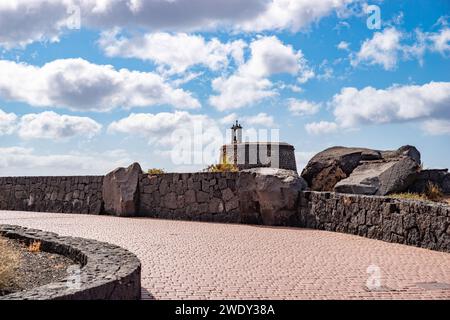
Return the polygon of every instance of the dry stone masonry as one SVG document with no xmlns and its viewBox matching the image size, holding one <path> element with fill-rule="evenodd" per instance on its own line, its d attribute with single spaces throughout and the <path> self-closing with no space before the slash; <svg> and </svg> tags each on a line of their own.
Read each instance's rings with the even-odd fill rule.
<svg viewBox="0 0 450 320">
<path fill-rule="evenodd" d="M 100 214 L 102 211 L 102 192 L 103 176 L 63 176 L 59 177 L 0 177 L 0 210 L 7 210 L 39 211 L 44 212 L 77 213 L 92 214 Z"/>
<path fill-rule="evenodd" d="M 376 196 L 349 195 L 327 192 L 301 192 L 298 209 L 298 227 L 304 227 L 353 234 L 371 238 L 441 251 L 450 252 L 450 206 L 441 204 L 428 203 L 420 201 L 408 201 Z"/>
<path fill-rule="evenodd" d="M 140 194 L 139 215 L 142 216 L 192 220 L 224 222 L 237 222 L 238 218 L 238 209 L 239 205 L 238 198 L 236 191 L 236 181 L 239 173 L 231 172 L 225 173 L 174 173 L 154 175 L 150 175 L 144 174 L 140 176 L 139 185 Z"/>
</svg>

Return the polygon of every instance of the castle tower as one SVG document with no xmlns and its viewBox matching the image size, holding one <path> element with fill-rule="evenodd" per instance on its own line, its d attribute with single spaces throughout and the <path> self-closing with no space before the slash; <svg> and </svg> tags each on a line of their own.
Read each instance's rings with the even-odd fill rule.
<svg viewBox="0 0 450 320">
<path fill-rule="evenodd" d="M 242 127 L 238 122 L 238 120 L 236 120 L 236 123 L 231 127 L 232 133 L 232 139 L 231 143 L 234 144 L 238 143 L 242 143 Z"/>
</svg>

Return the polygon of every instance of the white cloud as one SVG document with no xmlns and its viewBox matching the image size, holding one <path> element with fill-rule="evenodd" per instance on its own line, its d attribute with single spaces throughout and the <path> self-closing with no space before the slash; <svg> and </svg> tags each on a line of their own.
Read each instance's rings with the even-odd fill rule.
<svg viewBox="0 0 450 320">
<path fill-rule="evenodd" d="M 335 122 L 321 121 L 319 122 L 315 122 L 309 123 L 305 125 L 305 128 L 308 134 L 316 135 L 333 133 L 337 131 L 339 127 Z"/>
<path fill-rule="evenodd" d="M 189 35 L 185 33 L 172 34 L 159 32 L 136 36 L 132 38 L 118 37 L 117 32 L 104 32 L 99 41 L 100 46 L 108 57 L 115 57 L 138 58 L 144 60 L 149 60 L 154 62 L 161 68 L 168 69 L 168 73 L 181 73 L 185 71 L 189 68 L 196 65 L 203 65 L 212 70 L 217 70 L 226 67 L 229 62 L 229 57 L 232 57 L 238 64 L 243 62 L 243 50 L 246 45 L 244 41 L 240 40 L 224 43 L 215 38 L 211 40 L 207 41 L 201 36 L 197 35 Z"/>
<path fill-rule="evenodd" d="M 349 43 L 345 41 L 341 41 L 337 46 L 338 49 L 340 50 L 349 51 L 349 49 L 350 43 Z"/>
<path fill-rule="evenodd" d="M 239 117 L 236 113 L 232 113 L 225 116 L 220 119 L 219 120 L 220 124 L 225 125 L 230 125 L 230 127 L 235 121 L 239 119 Z"/>
<path fill-rule="evenodd" d="M 27 114 L 21 117 L 18 129 L 19 136 L 24 139 L 53 139 L 58 140 L 75 136 L 80 136 L 91 137 L 99 133 L 102 127 L 99 123 L 87 117 L 82 117 L 62 115 L 50 111 L 37 114 Z"/>
<path fill-rule="evenodd" d="M 120 107 L 127 108 L 157 105 L 171 105 L 177 108 L 199 108 L 200 104 L 189 92 L 171 87 L 159 75 L 149 72 L 131 71 L 127 69 L 115 70 L 111 65 L 96 65 L 82 59 L 65 59 L 55 60 L 40 67 L 0 59 L 0 97 L 7 100 L 26 102 L 32 106 L 45 107 L 65 107 L 73 110 L 88 111 L 105 111 Z"/>
<path fill-rule="evenodd" d="M 217 121 L 205 115 L 197 115 L 182 111 L 177 111 L 172 113 L 164 112 L 153 114 L 148 113 L 132 114 L 127 117 L 111 123 L 108 129 L 109 133 L 120 133 L 132 136 L 140 136 L 145 138 L 155 148 L 155 152 L 168 158 L 177 166 L 184 165 L 195 166 L 205 168 L 207 165 L 218 162 L 220 148 L 225 142 L 226 138 Z"/>
<path fill-rule="evenodd" d="M 204 136 L 200 131 L 200 135 L 207 140 L 211 138 L 209 133 L 218 129 L 216 122 L 206 115 L 197 115 L 191 114 L 185 111 L 176 111 L 172 113 L 168 112 L 163 112 L 155 114 L 147 113 L 132 113 L 127 117 L 111 123 L 108 128 L 108 132 L 113 133 L 119 133 L 142 136 L 149 139 L 149 142 L 161 145 L 172 145 L 177 143 L 174 139 L 175 135 L 172 134 L 176 131 L 187 130 L 194 133 L 194 128 L 203 129 L 206 133 Z"/>
<path fill-rule="evenodd" d="M 375 32 L 373 37 L 364 41 L 360 49 L 352 59 L 351 63 L 355 66 L 361 63 L 366 63 L 370 65 L 381 65 L 386 70 L 392 70 L 396 67 L 399 51 L 401 47 L 400 41 L 402 37 L 402 33 L 392 27 L 386 29 L 381 32 Z"/>
<path fill-rule="evenodd" d="M 14 1 L 0 1 L 0 46 L 8 49 L 16 47 L 22 47 L 35 41 L 57 41 L 60 32 L 67 28 L 70 18 L 70 14 L 68 13 L 69 1 L 61 0 L 18 0 Z"/>
<path fill-rule="evenodd" d="M 152 0 L 17 0 L 15 1 L 1 1 L 0 6 L 0 46 L 8 48 L 25 45 L 35 41 L 57 41 L 61 33 L 70 28 L 76 18 L 73 8 L 80 9 L 81 26 L 91 28 L 104 30 L 116 27 L 141 29 L 155 31 L 200 31 L 225 29 L 239 31 L 288 30 L 297 31 L 337 10 L 342 10 L 349 4 L 359 0 L 206 0 L 174 0 L 168 1 Z"/>
<path fill-rule="evenodd" d="M 212 81 L 212 86 L 213 90 L 218 92 L 221 94 L 210 96 L 209 103 L 221 111 L 236 109 L 256 103 L 266 98 L 277 96 L 277 92 L 272 89 L 272 83 L 267 79 L 256 79 L 238 75 L 233 75 L 228 78 L 217 78 Z"/>
<path fill-rule="evenodd" d="M 338 94 L 333 97 L 332 104 L 337 123 L 343 127 L 354 127 L 366 123 L 373 123 L 378 124 L 394 122 L 402 122 L 435 118 L 443 118 L 450 119 L 450 82 L 431 82 L 422 86 L 416 85 L 393 86 L 384 90 L 369 87 L 359 90 L 355 88 L 345 88 Z"/>
<path fill-rule="evenodd" d="M 450 135 L 450 120 L 431 119 L 426 121 L 422 124 L 422 129 L 426 134 L 433 135 Z"/>
<path fill-rule="evenodd" d="M 319 110 L 320 108 L 320 104 L 304 100 L 293 99 L 289 99 L 288 104 L 289 104 L 288 108 L 291 113 L 295 115 L 301 116 L 310 115 L 316 114 Z"/>
<path fill-rule="evenodd" d="M 288 29 L 294 32 L 296 32 L 312 23 L 317 21 L 323 17 L 329 15 L 333 12 L 343 9 L 349 4 L 356 1 L 350 0 L 272 0 L 268 6 L 267 10 L 255 18 L 245 22 L 240 25 L 241 28 L 246 31 L 282 30 Z"/>
<path fill-rule="evenodd" d="M 275 122 L 273 116 L 269 115 L 266 113 L 259 113 L 259 114 L 252 116 L 243 117 L 242 120 L 244 123 L 253 126 L 260 126 L 271 127 L 275 126 Z"/>
<path fill-rule="evenodd" d="M 212 85 L 213 90 L 219 93 L 210 97 L 209 102 L 220 111 L 231 109 L 236 109 L 257 103 L 266 98 L 275 96 L 279 93 L 273 88 L 272 82 L 268 78 L 273 75 L 283 73 L 298 77 L 298 81 L 302 83 L 314 76 L 313 71 L 309 68 L 308 64 L 301 51 L 294 51 L 293 47 L 289 45 L 285 45 L 275 36 L 263 37 L 252 42 L 250 46 L 251 52 L 250 58 L 243 64 L 238 69 L 234 74 L 228 77 L 220 77 L 213 80 Z"/>
<path fill-rule="evenodd" d="M 361 64 L 376 65 L 380 65 L 386 70 L 394 70 L 397 66 L 399 60 L 417 59 L 422 66 L 424 54 L 428 51 L 437 52 L 444 56 L 450 53 L 450 29 L 444 25 L 441 30 L 434 33 L 424 32 L 420 29 L 416 29 L 413 33 L 403 33 L 399 31 L 394 27 L 390 27 L 380 32 L 376 32 L 372 38 L 364 41 L 358 53 L 350 53 L 351 64 L 354 66 Z M 342 42 L 338 46 L 339 49 L 346 47 Z M 410 43 L 405 43 L 408 38 Z"/>
<path fill-rule="evenodd" d="M 13 133 L 16 128 L 16 124 L 17 116 L 13 113 L 7 113 L 0 109 L 0 136 L 9 134 Z"/>
<path fill-rule="evenodd" d="M 432 51 L 435 51 L 440 53 L 443 55 L 450 53 L 450 28 L 446 27 L 439 31 L 440 32 L 434 33 L 429 35 L 429 38 L 432 43 L 431 48 Z"/>
<path fill-rule="evenodd" d="M 82 152 L 66 154 L 39 154 L 32 148 L 16 147 L 0 147 L 0 176 L 9 176 L 58 175 L 103 175 L 120 166 L 126 166 L 134 161 L 129 158 L 125 152 L 114 151 L 98 153 L 94 152 Z"/>
</svg>

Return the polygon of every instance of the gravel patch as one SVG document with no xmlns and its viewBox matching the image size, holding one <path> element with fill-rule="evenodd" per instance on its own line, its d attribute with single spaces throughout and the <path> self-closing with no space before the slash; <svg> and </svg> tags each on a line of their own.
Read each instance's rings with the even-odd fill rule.
<svg viewBox="0 0 450 320">
<path fill-rule="evenodd" d="M 2 237 L 0 238 L 6 240 L 7 245 L 19 254 L 19 265 L 14 273 L 15 275 L 14 279 L 5 287 L 0 289 L 0 296 L 15 292 L 26 290 L 44 285 L 56 281 L 60 280 L 68 276 L 67 269 L 70 266 L 76 264 L 75 262 L 68 258 L 58 254 L 45 252 L 38 250 L 34 252 L 30 251 L 30 249 L 25 243 Z"/>
</svg>

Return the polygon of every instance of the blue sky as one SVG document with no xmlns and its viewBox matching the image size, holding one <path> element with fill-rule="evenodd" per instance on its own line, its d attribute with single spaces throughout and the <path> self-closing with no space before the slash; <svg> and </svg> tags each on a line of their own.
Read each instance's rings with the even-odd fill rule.
<svg viewBox="0 0 450 320">
<path fill-rule="evenodd" d="M 317 152 L 334 145 L 359 146 L 380 149 L 394 149 L 406 144 L 415 145 L 421 152 L 425 167 L 441 168 L 450 166 L 450 27 L 450 2 L 446 0 L 383 1 L 335 0 L 274 0 L 224 1 L 198 0 L 156 1 L 122 0 L 101 1 L 93 0 L 18 0 L 0 4 L 0 175 L 103 174 L 117 167 L 137 161 L 145 168 L 163 168 L 168 171 L 189 171 L 201 169 L 214 161 L 215 152 L 226 137 L 225 132 L 237 118 L 250 131 L 278 129 L 281 140 L 295 145 L 299 169 Z M 372 4 L 380 9 L 381 25 L 379 29 L 368 28 L 367 21 L 375 12 L 368 9 Z M 199 156 L 190 142 L 202 143 L 204 156 Z M 194 155 L 180 161 L 185 150 L 194 150 Z"/>
</svg>

